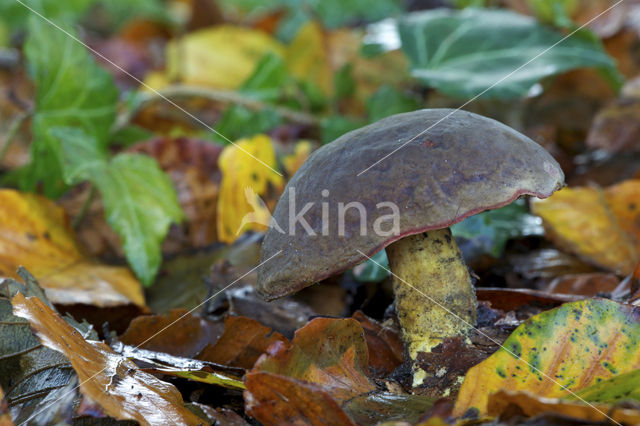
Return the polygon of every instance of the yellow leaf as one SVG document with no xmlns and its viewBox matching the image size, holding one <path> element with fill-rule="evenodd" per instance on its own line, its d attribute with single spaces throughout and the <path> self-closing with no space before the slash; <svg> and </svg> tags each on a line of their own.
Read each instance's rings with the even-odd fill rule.
<svg viewBox="0 0 640 426">
<path fill-rule="evenodd" d="M 46 198 L 33 194 L 24 194 L 17 191 L 4 189 L 0 191 L 0 276 L 19 279 L 16 273 L 18 267 L 22 265 L 37 278 L 50 300 L 57 304 L 84 304 L 104 307 L 124 305 L 132 303 L 144 307 L 144 298 L 141 285 L 127 268 L 100 264 L 87 257 L 77 242 L 64 211 Z"/>
<path fill-rule="evenodd" d="M 482 416 L 489 413 L 488 403 L 491 395 L 501 390 L 514 392 L 527 391 L 538 397 L 551 398 L 566 398 L 572 395 L 569 391 L 575 392 L 614 377 L 640 368 L 640 322 L 633 306 L 604 299 L 590 299 L 569 303 L 530 318 L 513 332 L 498 351 L 468 371 L 459 393 L 453 412 L 456 417 L 472 414 Z"/>
<path fill-rule="evenodd" d="M 256 158 L 273 168 L 277 167 L 276 156 L 270 137 L 263 135 L 257 135 L 251 138 L 239 140 L 235 145 L 227 146 L 220 155 L 219 164 L 222 176 L 218 201 L 218 237 L 220 241 L 229 243 L 234 241 L 242 232 L 250 229 L 262 231 L 267 230 L 271 216 L 269 210 L 261 198 L 267 195 L 270 189 L 275 190 L 278 194 L 282 191 L 283 179 L 279 174 L 257 161 Z"/>
<path fill-rule="evenodd" d="M 293 40 L 286 50 L 286 63 L 292 75 L 302 80 L 311 82 L 321 89 L 325 95 L 330 96 L 333 90 L 333 81 L 325 37 L 323 30 L 319 23 L 310 21 L 302 26 Z"/>
<path fill-rule="evenodd" d="M 223 25 L 193 32 L 176 41 L 170 42 L 167 47 L 167 73 L 170 80 L 178 80 L 185 84 L 200 85 L 216 88 L 233 90 L 239 88 L 246 79 L 251 75 L 260 59 L 267 53 L 272 53 L 283 57 L 284 51 L 282 44 L 267 34 L 260 31 L 247 28 L 228 25 Z"/>
<path fill-rule="evenodd" d="M 285 171 L 288 177 L 292 176 L 307 159 L 312 151 L 312 144 L 308 141 L 300 141 L 295 145 L 294 152 L 290 154 L 284 156 L 281 160 Z"/>
<path fill-rule="evenodd" d="M 582 257 L 589 262 L 621 274 L 630 274 L 638 261 L 640 250 L 640 180 L 630 180 L 603 190 L 590 187 L 566 188 L 543 200 L 535 200 L 532 204 L 532 211 L 542 217 L 548 236 L 558 245 Z"/>
</svg>

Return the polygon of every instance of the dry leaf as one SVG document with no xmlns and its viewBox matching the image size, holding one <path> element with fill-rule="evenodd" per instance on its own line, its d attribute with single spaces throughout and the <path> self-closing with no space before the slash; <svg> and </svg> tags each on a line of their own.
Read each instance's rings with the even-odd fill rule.
<svg viewBox="0 0 640 426">
<path fill-rule="evenodd" d="M 154 376 L 140 371 L 133 362 L 115 353 L 102 342 L 88 342 L 75 330 L 36 297 L 26 298 L 19 292 L 12 300 L 15 315 L 27 319 L 44 345 L 63 353 L 70 361 L 79 378 L 81 392 L 87 397 L 98 403 L 107 415 L 120 419 L 135 419 L 143 425 L 178 423 L 193 425 L 203 424 L 202 420 L 185 408 L 179 391 L 171 384 L 161 381 Z"/>
<path fill-rule="evenodd" d="M 281 43 L 264 32 L 243 27 L 228 25 L 222 25 L 193 32 L 177 40 L 171 41 L 167 46 L 167 73 L 169 81 L 177 79 L 183 83 L 193 85 L 201 85 L 216 88 L 233 90 L 238 88 L 251 74 L 262 57 L 268 53 L 273 53 L 279 56 L 284 56 L 284 48 Z M 160 79 L 155 79 L 154 83 Z M 156 89 L 161 88 L 152 86 Z"/>
<path fill-rule="evenodd" d="M 617 273 L 626 275 L 631 273 L 637 262 L 640 251 L 640 180 L 630 180 L 603 190 L 589 187 L 567 188 L 557 192 L 546 200 L 535 200 L 532 204 L 532 211 L 541 216 L 548 236 L 558 245 L 582 257 L 589 262 Z"/>
<path fill-rule="evenodd" d="M 270 138 L 265 135 L 257 135 L 251 138 L 239 140 L 236 144 L 227 146 L 220 156 L 219 165 L 222 175 L 222 179 L 218 202 L 218 237 L 220 241 L 230 243 L 240 236 L 243 231 L 250 230 L 257 230 L 262 231 L 267 230 L 271 214 L 261 198 L 266 198 L 270 191 L 278 194 L 282 191 L 283 183 L 282 177 L 269 167 L 275 169 L 277 165 L 275 152 Z M 264 164 L 255 159 L 261 160 Z"/>
<path fill-rule="evenodd" d="M 131 304 L 144 306 L 144 298 L 141 285 L 127 268 L 100 264 L 85 256 L 83 250 L 76 241 L 68 220 L 63 210 L 50 200 L 34 194 L 25 194 L 12 190 L 0 190 L 0 276 L 18 278 L 16 271 L 20 265 L 24 266 L 36 277 L 51 301 L 57 304 L 82 304 L 108 307 Z"/>
<path fill-rule="evenodd" d="M 327 96 L 331 96 L 333 89 L 333 75 L 331 70 L 324 31 L 318 22 L 310 21 L 301 27 L 297 34 L 288 47 L 285 54 L 287 66 L 292 75 L 304 81 L 309 81 L 319 88 Z"/>
</svg>

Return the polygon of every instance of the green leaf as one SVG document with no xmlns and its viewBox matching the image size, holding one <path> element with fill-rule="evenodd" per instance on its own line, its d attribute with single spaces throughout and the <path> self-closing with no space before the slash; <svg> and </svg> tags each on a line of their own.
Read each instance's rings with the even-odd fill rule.
<svg viewBox="0 0 640 426">
<path fill-rule="evenodd" d="M 398 90 L 388 86 L 383 86 L 368 99 L 366 106 L 370 122 L 377 121 L 391 115 L 415 110 L 419 108 L 418 102 L 412 97 Z"/>
<path fill-rule="evenodd" d="M 29 8 L 26 7 L 14 0 L 7 0 L 0 2 L 0 19 L 13 29 L 22 29 L 26 25 L 28 20 L 33 13 L 30 8 L 58 24 L 63 22 L 70 23 L 74 22 L 82 16 L 96 0 L 67 0 L 63 1 L 55 0 L 22 0 Z M 37 19 L 43 19 L 38 17 Z"/>
<path fill-rule="evenodd" d="M 356 280 L 359 282 L 380 282 L 389 276 L 389 264 L 385 249 L 383 249 L 361 264 L 352 269 L 351 272 Z"/>
<path fill-rule="evenodd" d="M 264 101 L 275 102 L 281 97 L 283 89 L 290 79 L 285 63 L 282 58 L 273 53 L 268 53 L 260 60 L 251 76 L 244 82 L 239 91 L 249 97 Z"/>
<path fill-rule="evenodd" d="M 346 133 L 364 126 L 367 123 L 339 115 L 323 118 L 321 124 L 321 140 L 323 144 L 329 143 Z"/>
<path fill-rule="evenodd" d="M 524 200 L 517 200 L 507 206 L 494 210 L 486 211 L 472 216 L 450 227 L 455 237 L 467 240 L 463 246 L 465 253 L 470 251 L 474 254 L 488 254 L 495 257 L 501 256 L 509 239 L 533 235 L 543 235 L 543 230 L 540 218 L 528 213 Z"/>
<path fill-rule="evenodd" d="M 216 126 L 217 131 L 231 140 L 235 140 L 261 133 L 265 133 L 272 129 L 280 123 L 281 119 L 275 111 L 269 109 L 265 109 L 257 111 L 251 110 L 243 106 L 237 105 L 232 105 L 225 110 L 222 116 L 219 120 Z M 228 144 L 228 140 L 225 140 L 214 134 L 213 137 L 215 141 L 224 144 Z"/>
<path fill-rule="evenodd" d="M 459 11 L 440 9 L 410 14 L 400 21 L 399 28 L 403 50 L 410 59 L 412 74 L 425 84 L 453 97 L 468 98 L 480 95 L 486 98 L 515 98 L 523 96 L 542 78 L 581 67 L 594 67 L 604 71 L 610 81 L 619 83 L 621 79 L 613 59 L 606 54 L 599 41 L 595 39 L 585 29 L 561 42 L 564 35 L 538 23 L 535 19 L 506 10 L 480 9 L 469 8 Z"/>
<path fill-rule="evenodd" d="M 622 401 L 629 400 L 640 401 L 640 368 L 630 372 L 616 375 L 609 379 L 598 382 L 577 392 L 577 396 L 570 395 L 566 399 L 575 400 L 579 397 L 583 400 L 593 403 L 616 404 Z"/>
<path fill-rule="evenodd" d="M 119 154 L 109 161 L 106 151 L 90 136 L 85 134 L 82 130 L 70 128 L 58 128 L 51 131 L 52 135 L 59 140 L 63 147 L 66 182 L 73 183 L 87 179 L 97 187 L 101 194 L 108 224 L 122 237 L 124 250 L 130 265 L 143 284 L 148 285 L 152 283 L 162 261 L 161 246 L 171 223 L 181 221 L 183 215 L 171 180 L 159 167 L 156 161 L 151 157 L 135 154 Z"/>
<path fill-rule="evenodd" d="M 20 185 L 23 190 L 35 190 L 38 184 L 42 185 L 43 192 L 48 196 L 54 198 L 63 194 L 67 188 L 63 180 L 63 165 L 62 152 L 59 140 L 51 136 L 49 130 L 55 127 L 74 127 L 82 129 L 85 134 L 95 139 L 100 148 L 105 150 L 109 134 L 115 118 L 118 93 L 110 75 L 106 71 L 99 67 L 83 46 L 59 30 L 34 16 L 29 22 L 29 35 L 25 47 L 29 72 L 36 86 L 35 109 L 32 124 L 34 140 L 31 147 L 31 162 L 22 172 Z"/>
</svg>

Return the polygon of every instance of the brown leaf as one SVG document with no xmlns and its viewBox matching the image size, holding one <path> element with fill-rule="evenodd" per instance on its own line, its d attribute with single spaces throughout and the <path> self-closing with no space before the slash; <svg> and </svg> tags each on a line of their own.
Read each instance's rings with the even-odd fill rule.
<svg viewBox="0 0 640 426">
<path fill-rule="evenodd" d="M 313 425 L 355 425 L 332 397 L 319 386 L 314 384 L 301 382 L 292 378 L 265 372 L 249 372 L 244 380 L 248 389 L 245 393 L 245 403 L 247 414 L 255 418 L 266 426 L 286 424 Z"/>
<path fill-rule="evenodd" d="M 640 100 L 636 99 L 622 99 L 600 110 L 592 122 L 586 142 L 589 147 L 605 150 L 609 152 L 640 152 Z"/>
<path fill-rule="evenodd" d="M 296 332 L 292 343 L 277 342 L 269 348 L 268 354 L 259 359 L 252 372 L 269 372 L 320 385 L 329 392 L 336 401 L 341 403 L 355 396 L 375 390 L 375 386 L 365 373 L 368 367 L 368 352 L 363 329 L 355 319 L 340 319 L 316 318 Z"/>
<path fill-rule="evenodd" d="M 17 191 L 5 189 L 0 191 L 0 276 L 18 278 L 16 273 L 18 266 L 23 265 L 34 275 L 45 290 L 50 301 L 56 304 L 81 304 L 108 307 L 132 304 L 144 307 L 144 297 L 141 285 L 127 268 L 104 265 L 96 262 L 84 255 L 84 248 L 78 244 L 64 211 L 46 198 L 33 194 L 24 194 Z"/>
<path fill-rule="evenodd" d="M 216 340 L 222 331 L 222 325 L 188 314 L 186 310 L 176 309 L 165 315 L 148 315 L 135 318 L 131 323 L 124 334 L 118 339 L 126 344 L 154 351 L 163 352 L 182 357 L 192 357 L 199 353 L 204 348 Z M 171 326 L 171 332 L 162 332 Z"/>
<path fill-rule="evenodd" d="M 404 361 L 404 344 L 397 330 L 395 330 L 368 317 L 359 310 L 353 316 L 360 324 L 364 330 L 368 349 L 369 361 L 369 370 L 373 377 L 386 377 Z"/>
<path fill-rule="evenodd" d="M 615 275 L 610 273 L 589 273 L 585 274 L 569 275 L 556 278 L 549 285 L 546 289 L 547 292 L 554 293 L 580 295 L 592 297 L 600 294 L 613 292 L 618 286 L 620 282 L 619 278 Z"/>
<path fill-rule="evenodd" d="M 140 371 L 133 362 L 116 354 L 107 346 L 100 342 L 88 342 L 75 330 L 36 297 L 26 298 L 19 292 L 12 300 L 15 315 L 27 319 L 44 345 L 63 353 L 70 361 L 79 378 L 81 393 L 99 403 L 105 413 L 118 419 L 135 419 L 143 425 L 175 423 L 192 424 L 202 424 L 202 420 L 185 408 L 179 391 L 172 385 L 159 380 L 154 376 Z"/>
<path fill-rule="evenodd" d="M 268 347 L 273 343 L 277 341 L 286 343 L 287 339 L 279 333 L 266 326 L 261 325 L 258 321 L 244 317 L 229 316 L 225 320 L 225 325 L 224 332 L 215 344 L 212 343 L 206 346 L 197 357 L 198 359 L 224 365 L 251 369 L 259 357 L 266 352 Z"/>
<path fill-rule="evenodd" d="M 514 405 L 523 414 L 527 416 L 534 416 L 545 413 L 552 413 L 584 421 L 609 423 L 610 419 L 626 424 L 640 424 L 640 410 L 617 407 L 613 408 L 605 404 L 587 404 L 555 398 L 546 398 L 526 392 L 514 392 L 507 390 L 500 390 L 490 396 L 488 406 L 488 414 L 492 416 L 498 416 L 509 409 L 513 410 Z"/>
</svg>

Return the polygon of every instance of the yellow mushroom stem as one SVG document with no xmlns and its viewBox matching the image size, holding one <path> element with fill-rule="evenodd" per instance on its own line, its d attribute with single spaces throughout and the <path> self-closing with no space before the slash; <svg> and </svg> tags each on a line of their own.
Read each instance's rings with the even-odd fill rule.
<svg viewBox="0 0 640 426">
<path fill-rule="evenodd" d="M 428 352 L 448 337 L 466 336 L 471 328 L 475 326 L 477 301 L 474 288 L 466 265 L 449 229 L 445 228 L 406 237 L 386 247 L 390 268 L 394 273 L 393 282 L 397 315 L 403 332 L 403 336 L 412 360 L 415 360 L 419 352 Z"/>
</svg>

